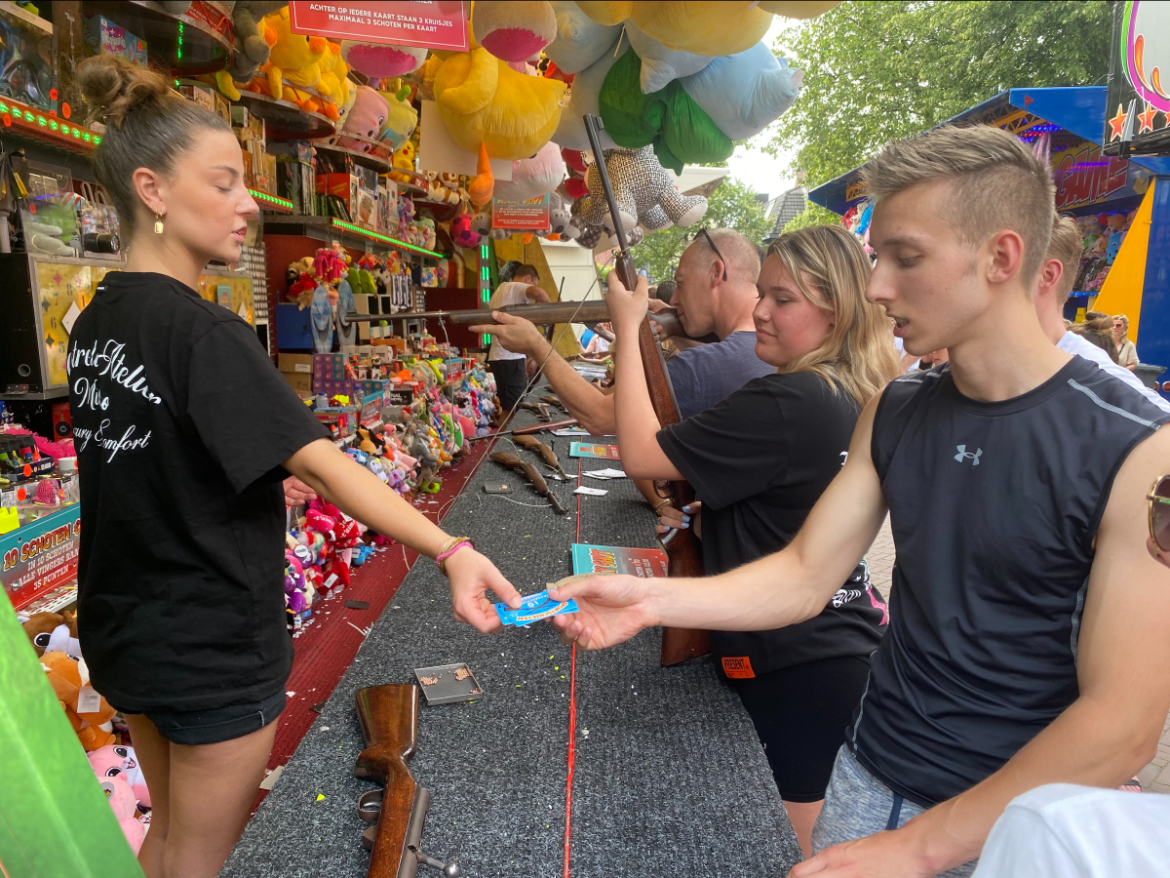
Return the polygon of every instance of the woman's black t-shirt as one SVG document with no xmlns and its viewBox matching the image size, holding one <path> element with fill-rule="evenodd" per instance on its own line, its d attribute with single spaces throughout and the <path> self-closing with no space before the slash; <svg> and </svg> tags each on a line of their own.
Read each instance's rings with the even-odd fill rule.
<svg viewBox="0 0 1170 878">
<path fill-rule="evenodd" d="M 821 494 L 843 466 L 860 409 L 844 391 L 833 393 L 826 381 L 813 373 L 771 374 L 754 380 L 716 406 L 659 432 L 658 441 L 664 452 L 695 489 L 702 504 L 703 550 L 706 573 L 716 575 L 781 550 L 794 538 Z M 872 587 L 863 561 L 821 614 L 794 626 L 760 632 L 713 632 L 713 648 L 729 677 L 752 677 L 802 663 L 841 656 L 868 656 L 878 647 L 886 620 L 885 602 Z"/>
<path fill-rule="evenodd" d="M 80 640 L 93 684 L 115 707 L 128 712 L 207 709 L 260 700 L 280 692 L 291 668 L 292 647 L 286 630 L 283 585 L 284 507 L 282 462 L 308 443 L 328 435 L 275 368 L 248 323 L 172 278 L 157 273 L 109 273 L 73 327 L 68 354 L 70 397 L 81 489 L 78 616 Z"/>
</svg>

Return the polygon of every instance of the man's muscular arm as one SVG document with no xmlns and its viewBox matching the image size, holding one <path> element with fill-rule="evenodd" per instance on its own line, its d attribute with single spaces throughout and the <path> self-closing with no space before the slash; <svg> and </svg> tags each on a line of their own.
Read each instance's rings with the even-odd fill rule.
<svg viewBox="0 0 1170 878">
<path fill-rule="evenodd" d="M 605 435 L 614 433 L 616 428 L 614 401 L 582 377 L 573 367 L 554 351 L 549 343 L 534 324 L 525 319 L 499 311 L 492 313 L 499 325 L 483 325 L 468 327 L 472 332 L 494 336 L 508 350 L 523 354 L 538 365 L 544 362 L 544 375 L 570 413 L 593 435 Z"/>
</svg>

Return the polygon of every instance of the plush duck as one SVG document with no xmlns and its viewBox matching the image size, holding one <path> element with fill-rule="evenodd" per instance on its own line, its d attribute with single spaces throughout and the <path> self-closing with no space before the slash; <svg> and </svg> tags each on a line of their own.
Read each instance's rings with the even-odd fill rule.
<svg viewBox="0 0 1170 878">
<path fill-rule="evenodd" d="M 568 85 L 563 82 L 519 73 L 483 48 L 476 47 L 467 53 L 455 53 L 443 60 L 435 75 L 434 92 L 440 114 L 448 131 L 461 148 L 476 155 L 482 143 L 490 157 L 516 161 L 532 156 L 550 140 L 560 121 L 562 109 L 560 102 Z"/>
</svg>

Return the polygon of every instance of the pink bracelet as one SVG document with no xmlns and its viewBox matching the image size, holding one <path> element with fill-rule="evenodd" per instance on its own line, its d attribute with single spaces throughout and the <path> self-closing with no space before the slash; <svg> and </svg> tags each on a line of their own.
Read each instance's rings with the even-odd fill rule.
<svg viewBox="0 0 1170 878">
<path fill-rule="evenodd" d="M 436 559 L 436 564 L 444 575 L 446 576 L 445 561 L 462 548 L 469 546 L 474 548 L 473 544 L 470 540 L 466 539 L 456 543 L 455 545 L 438 555 Z"/>
</svg>

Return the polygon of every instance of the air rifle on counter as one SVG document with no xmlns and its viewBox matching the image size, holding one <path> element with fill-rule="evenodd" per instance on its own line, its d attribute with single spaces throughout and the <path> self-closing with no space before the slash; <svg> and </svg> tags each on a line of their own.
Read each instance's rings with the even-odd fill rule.
<svg viewBox="0 0 1170 878">
<path fill-rule="evenodd" d="M 558 500 L 555 495 L 549 488 L 544 478 L 534 465 L 522 462 L 515 454 L 508 452 L 493 452 L 489 455 L 493 461 L 523 474 L 529 481 L 537 493 L 549 500 L 555 513 L 563 514 L 568 511 Z"/>
<path fill-rule="evenodd" d="M 603 301 L 568 301 L 530 305 L 514 305 L 491 309 L 472 309 L 443 311 L 413 312 L 394 314 L 359 314 L 351 311 L 346 317 L 347 322 L 364 322 L 403 319 L 439 319 L 457 325 L 489 325 L 497 323 L 492 317 L 492 311 L 499 311 L 523 318 L 537 325 L 549 325 L 572 322 L 590 324 L 609 320 L 608 305 Z M 667 308 L 657 312 L 647 311 L 647 317 L 657 325 L 659 333 L 663 338 L 670 337 L 691 338 L 684 330 L 675 310 Z M 718 341 L 718 336 L 710 335 L 694 340 L 706 342 Z"/>
<path fill-rule="evenodd" d="M 653 409 L 661 427 L 680 422 L 678 405 L 661 350 L 651 325 L 654 315 L 648 314 L 639 331 L 638 344 Z M 599 117 L 585 113 L 583 119 L 593 154 L 597 158 L 595 166 L 606 197 L 611 219 L 619 245 L 619 253 L 615 260 L 613 273 L 627 289 L 634 291 L 638 278 L 629 254 L 629 247 L 605 163 L 599 133 L 604 127 Z M 672 529 L 660 541 L 668 557 L 668 577 L 701 577 L 704 573 L 701 549 L 691 529 Z M 710 635 L 708 631 L 664 627 L 662 633 L 661 665 L 668 666 L 710 652 Z M 693 488 L 686 481 L 673 481 L 670 488 L 672 505 L 679 509 L 696 500 Z"/>
<path fill-rule="evenodd" d="M 548 465 L 556 471 L 563 481 L 568 479 L 553 448 L 541 442 L 532 435 L 520 435 L 515 437 L 516 444 L 541 456 Z"/>
<path fill-rule="evenodd" d="M 467 441 L 472 442 L 495 438 L 508 435 L 521 436 L 573 427 L 579 424 L 578 419 L 572 417 L 554 421 L 544 422 L 480 436 L 470 437 Z"/>
<path fill-rule="evenodd" d="M 355 693 L 355 701 L 366 747 L 358 756 L 355 771 L 357 777 L 378 781 L 383 787 L 363 794 L 358 800 L 358 813 L 362 820 L 375 824 L 362 833 L 363 846 L 372 852 L 367 878 L 414 878 L 420 864 L 441 870 L 446 878 L 457 878 L 461 873 L 457 863 L 445 864 L 424 854 L 420 847 L 422 833 L 430 801 L 429 791 L 418 786 L 406 763 L 416 752 L 419 699 L 419 688 L 412 684 L 391 684 L 364 688 Z"/>
<path fill-rule="evenodd" d="M 551 413 L 547 404 L 543 403 L 522 402 L 518 404 L 518 408 L 532 412 L 544 423 L 550 423 L 552 420 Z"/>
</svg>

